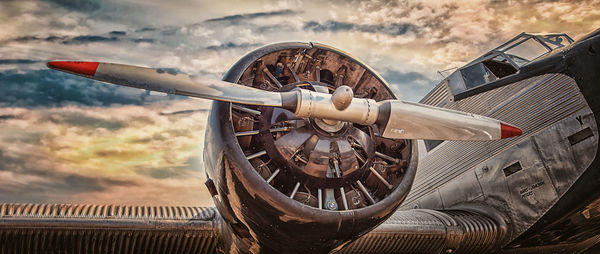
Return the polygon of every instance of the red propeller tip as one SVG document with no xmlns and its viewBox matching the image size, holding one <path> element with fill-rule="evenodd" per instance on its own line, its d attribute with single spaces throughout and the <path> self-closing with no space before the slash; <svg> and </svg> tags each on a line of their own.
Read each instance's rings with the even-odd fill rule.
<svg viewBox="0 0 600 254">
<path fill-rule="evenodd" d="M 511 126 L 503 123 L 501 123 L 501 137 L 502 139 L 511 137 L 518 136 L 522 134 L 522 130 L 516 127 Z"/>
<path fill-rule="evenodd" d="M 71 72 L 76 74 L 80 74 L 90 76 L 94 76 L 97 68 L 99 64 L 98 62 L 93 62 L 71 61 L 52 61 L 47 63 L 47 67 L 54 69 Z"/>
</svg>

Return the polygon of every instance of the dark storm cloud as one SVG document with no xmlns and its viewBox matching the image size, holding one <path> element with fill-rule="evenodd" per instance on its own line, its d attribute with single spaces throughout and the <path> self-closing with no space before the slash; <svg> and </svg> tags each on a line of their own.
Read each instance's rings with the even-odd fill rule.
<svg viewBox="0 0 600 254">
<path fill-rule="evenodd" d="M 272 25 L 265 25 L 253 27 L 254 28 L 255 28 L 257 32 L 262 34 L 265 33 L 276 33 L 284 31 L 287 32 L 297 32 L 298 30 L 297 28 L 288 24 L 284 24 L 278 23 L 280 24 Z"/>
<path fill-rule="evenodd" d="M 92 12 L 97 11 L 101 9 L 102 5 L 101 6 L 102 1 L 90 0 L 46 0 L 46 1 L 63 8 L 68 10 L 84 12 Z"/>
<path fill-rule="evenodd" d="M 102 106 L 108 106 L 114 104 L 129 104 L 140 105 L 159 100 L 167 100 L 177 98 L 184 98 L 179 96 L 149 96 L 146 91 L 137 89 L 117 86 L 91 80 L 52 70 L 43 69 L 39 70 L 23 72 L 12 70 L 0 72 L 0 106 L 23 107 L 51 107 L 69 105 Z"/>
<path fill-rule="evenodd" d="M 67 36 L 60 36 L 52 35 L 47 37 L 29 36 L 23 36 L 15 38 L 16 39 L 9 40 L 9 42 L 13 41 L 14 42 L 23 42 L 42 41 L 53 42 L 60 41 L 64 40 L 68 38 Z"/>
<path fill-rule="evenodd" d="M 18 117 L 15 115 L 5 114 L 7 115 L 0 115 L 0 120 L 4 120 L 15 119 Z"/>
<path fill-rule="evenodd" d="M 67 36 L 60 36 L 53 35 L 46 37 L 30 36 L 26 36 L 18 37 L 8 41 L 9 42 L 20 42 L 24 43 L 31 42 L 38 42 L 42 41 L 51 42 L 59 42 L 65 44 L 80 44 L 92 42 L 100 42 L 113 41 L 117 41 L 116 37 L 111 38 L 97 35 L 91 35 L 71 36 L 73 37 Z"/>
<path fill-rule="evenodd" d="M 303 28 L 305 30 L 317 32 L 324 32 L 329 31 L 333 32 L 346 31 L 357 31 L 369 33 L 380 33 L 397 36 L 405 34 L 411 31 L 416 31 L 416 27 L 411 24 L 403 24 L 397 23 L 374 25 L 355 24 L 353 23 L 343 22 L 332 20 L 324 22 L 311 21 L 304 23 Z"/>
<path fill-rule="evenodd" d="M 140 38 L 136 39 L 132 39 L 133 42 L 138 43 L 153 43 L 156 41 L 153 39 L 143 38 Z"/>
<path fill-rule="evenodd" d="M 241 14 L 226 16 L 220 18 L 208 19 L 204 21 L 205 23 L 224 22 L 236 23 L 242 21 L 250 20 L 263 17 L 286 16 L 300 14 L 301 12 L 289 9 L 280 10 L 267 12 L 259 12 L 253 13 Z"/>
<path fill-rule="evenodd" d="M 164 36 L 172 36 L 177 34 L 181 29 L 181 27 L 175 26 L 169 26 L 164 28 L 163 28 L 161 32 L 160 30 L 160 34 Z"/>
<path fill-rule="evenodd" d="M 37 60 L 25 59 L 0 59 L 0 65 L 18 64 L 31 64 L 41 62 Z"/>
<path fill-rule="evenodd" d="M 150 32 L 155 31 L 158 29 L 151 27 L 144 27 L 146 28 L 142 28 L 135 31 L 136 32 Z"/>
<path fill-rule="evenodd" d="M 72 38 L 68 40 L 65 40 L 61 43 L 66 44 L 82 44 L 100 42 L 115 42 L 119 40 L 117 37 L 107 37 L 95 35 L 84 35 L 80 36 L 77 36 Z"/>
<path fill-rule="evenodd" d="M 17 42 L 21 43 L 34 42 L 50 42 L 61 43 L 67 45 L 77 45 L 93 43 L 110 43 L 127 42 L 127 41 L 135 43 L 155 43 L 155 39 L 145 38 L 132 38 L 128 36 L 126 32 L 122 31 L 113 31 L 105 35 L 90 35 L 68 36 L 62 36 L 52 35 L 47 37 L 29 36 L 25 36 L 19 37 L 5 41 L 6 42 Z M 174 35 L 177 30 L 173 30 Z"/>
<path fill-rule="evenodd" d="M 114 36 L 123 36 L 127 34 L 125 31 L 111 31 L 109 34 L 109 35 Z"/>
<path fill-rule="evenodd" d="M 222 50 L 233 49 L 244 48 L 242 49 L 249 48 L 255 48 L 261 46 L 262 46 L 262 44 L 248 43 L 243 43 L 239 44 L 231 42 L 226 43 L 215 46 L 210 46 L 205 49 L 212 50 Z"/>
</svg>

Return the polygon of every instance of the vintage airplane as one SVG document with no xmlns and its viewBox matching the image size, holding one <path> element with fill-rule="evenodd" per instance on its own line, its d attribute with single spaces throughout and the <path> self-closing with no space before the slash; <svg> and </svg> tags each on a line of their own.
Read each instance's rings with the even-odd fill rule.
<svg viewBox="0 0 600 254">
<path fill-rule="evenodd" d="M 221 81 L 203 79 L 165 70 L 96 62 L 53 61 L 47 64 L 51 68 L 106 82 L 149 90 L 215 100 L 208 121 L 204 157 L 207 180 L 206 184 L 217 208 L 93 205 L 0 204 L 0 252 L 115 253 L 437 253 L 507 253 L 600 252 L 600 159 L 596 159 L 600 102 L 600 29 L 574 42 L 565 34 L 521 34 L 453 72 L 417 104 L 397 100 L 385 81 L 368 66 L 342 51 L 317 43 L 280 43 L 266 46 L 251 52 L 234 64 Z"/>
</svg>

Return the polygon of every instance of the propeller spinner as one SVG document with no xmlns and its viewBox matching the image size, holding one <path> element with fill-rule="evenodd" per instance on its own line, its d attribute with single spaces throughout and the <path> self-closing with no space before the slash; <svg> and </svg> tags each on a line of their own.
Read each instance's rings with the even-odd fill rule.
<svg viewBox="0 0 600 254">
<path fill-rule="evenodd" d="M 342 85 L 332 94 L 302 89 L 296 89 L 286 92 L 272 92 L 223 81 L 170 73 L 165 70 L 110 63 L 71 61 L 52 61 L 47 64 L 50 68 L 114 84 L 179 95 L 244 104 L 279 107 L 292 111 L 297 117 L 321 119 L 326 122 L 333 123 L 337 121 L 348 122 L 364 125 L 376 124 L 382 137 L 393 139 L 475 140 L 494 140 L 517 136 L 523 133 L 520 129 L 498 120 L 478 115 L 399 100 L 386 100 L 378 102 L 372 99 L 354 98 L 350 88 Z"/>
</svg>

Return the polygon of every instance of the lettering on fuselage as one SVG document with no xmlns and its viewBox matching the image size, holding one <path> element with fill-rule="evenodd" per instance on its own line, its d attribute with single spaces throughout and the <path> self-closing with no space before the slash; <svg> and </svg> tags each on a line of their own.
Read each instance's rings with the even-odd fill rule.
<svg viewBox="0 0 600 254">
<path fill-rule="evenodd" d="M 403 129 L 392 128 L 391 131 L 391 132 L 399 134 L 404 134 L 405 132 L 405 130 Z"/>
<path fill-rule="evenodd" d="M 519 192 L 522 198 L 526 198 L 533 195 L 533 190 L 540 187 L 544 185 L 545 183 L 544 181 L 540 181 L 521 189 Z"/>
<path fill-rule="evenodd" d="M 582 116 L 580 115 L 576 117 L 577 121 L 581 124 L 579 125 L 583 125 Z"/>
</svg>

